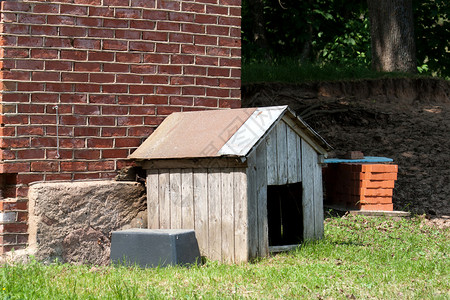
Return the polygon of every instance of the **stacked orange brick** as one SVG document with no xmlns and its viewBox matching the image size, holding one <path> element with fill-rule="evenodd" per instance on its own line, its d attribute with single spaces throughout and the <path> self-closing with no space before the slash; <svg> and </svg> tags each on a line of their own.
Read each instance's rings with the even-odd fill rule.
<svg viewBox="0 0 450 300">
<path fill-rule="evenodd" d="M 324 173 L 327 203 L 330 204 L 352 209 L 367 210 L 375 210 L 392 211 L 393 207 L 392 198 L 394 185 L 397 178 L 398 166 L 393 164 L 361 164 L 343 163 L 341 164 L 332 164 L 327 167 Z"/>
</svg>

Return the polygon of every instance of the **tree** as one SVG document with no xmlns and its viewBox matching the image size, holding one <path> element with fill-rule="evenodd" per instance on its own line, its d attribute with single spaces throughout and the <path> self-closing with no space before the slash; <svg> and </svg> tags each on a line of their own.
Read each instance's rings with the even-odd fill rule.
<svg viewBox="0 0 450 300">
<path fill-rule="evenodd" d="M 396 71 L 413 73 L 417 71 L 416 53 L 414 35 L 412 0 L 367 0 L 369 13 L 371 40 L 372 68 L 377 71 L 382 71 L 391 72 Z"/>
</svg>

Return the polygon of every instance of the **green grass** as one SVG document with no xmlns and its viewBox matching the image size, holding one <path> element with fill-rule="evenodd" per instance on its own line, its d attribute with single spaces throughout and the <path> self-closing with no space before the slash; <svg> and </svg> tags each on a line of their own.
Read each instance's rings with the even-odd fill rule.
<svg viewBox="0 0 450 300">
<path fill-rule="evenodd" d="M 414 298 L 439 299 L 450 299 L 450 265 L 449 261 L 450 239 L 450 230 L 426 226 L 419 218 L 396 220 L 381 218 L 369 218 L 348 216 L 343 218 L 330 218 L 326 220 L 324 241 L 307 243 L 297 250 L 257 261 L 251 264 L 231 265 L 208 262 L 204 266 L 191 268 L 175 267 L 155 269 L 145 269 L 118 267 L 73 266 L 61 264 L 47 266 L 36 262 L 27 264 L 5 265 L 0 268 L 0 299 L 130 299 L 141 298 L 148 299 L 247 298 L 262 299 L 299 298 L 321 298 L 345 299 L 349 298 L 408 299 Z"/>
<path fill-rule="evenodd" d="M 301 63 L 294 59 L 285 58 L 274 63 L 264 63 L 260 62 L 244 63 L 242 66 L 242 83 L 245 84 L 251 83 L 272 82 L 297 83 L 301 82 L 320 81 L 347 80 L 384 78 L 391 77 L 419 77 L 419 75 L 400 73 L 394 73 L 376 72 L 365 66 L 340 66 L 328 64 L 324 65 Z"/>
</svg>

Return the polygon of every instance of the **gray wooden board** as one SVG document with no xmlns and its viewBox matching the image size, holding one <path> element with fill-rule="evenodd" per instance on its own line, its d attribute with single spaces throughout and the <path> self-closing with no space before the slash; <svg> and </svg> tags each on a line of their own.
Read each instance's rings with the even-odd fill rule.
<svg viewBox="0 0 450 300">
<path fill-rule="evenodd" d="M 323 202 L 323 194 L 322 171 L 321 166 L 319 163 L 319 155 L 315 152 L 314 159 L 314 209 L 315 219 L 314 217 L 315 223 L 315 238 L 320 240 L 323 236 L 324 232 L 324 225 Z"/>
<path fill-rule="evenodd" d="M 248 158 L 247 179 L 247 195 L 248 209 L 247 213 L 248 215 L 248 232 L 249 254 L 249 259 L 256 258 L 258 253 L 258 235 L 257 210 L 258 206 L 257 187 L 256 164 L 256 156 L 254 151 Z"/>
<path fill-rule="evenodd" d="M 297 144 L 297 135 L 291 128 L 287 126 L 287 159 L 288 179 L 288 183 L 294 183 L 298 182 L 297 170 L 299 163 L 298 165 Z"/>
<path fill-rule="evenodd" d="M 310 240 L 314 238 L 315 234 L 314 233 L 315 224 L 314 217 L 314 175 L 313 156 L 317 154 L 314 149 L 306 143 L 303 139 L 301 144 L 302 148 L 302 175 L 303 193 L 302 202 L 303 214 L 304 234 L 303 238 L 306 240 Z"/>
<path fill-rule="evenodd" d="M 287 168 L 287 143 L 286 132 L 287 130 L 285 122 L 280 122 L 276 125 L 277 135 L 277 161 L 278 179 L 276 184 L 280 185 L 287 184 L 288 173 Z"/>
<path fill-rule="evenodd" d="M 207 169 L 195 169 L 193 178 L 194 194 L 194 203 L 195 225 L 195 230 L 200 250 L 202 256 L 208 256 L 208 197 L 207 174 Z"/>
<path fill-rule="evenodd" d="M 258 254 L 261 258 L 269 255 L 268 227 L 267 210 L 267 153 L 267 149 L 263 143 L 256 150 L 256 189 L 257 211 L 258 244 Z"/>
<path fill-rule="evenodd" d="M 248 232 L 248 221 L 247 217 L 248 215 L 247 184 L 247 178 L 246 169 L 233 169 L 233 181 L 234 187 L 233 189 L 235 205 L 234 207 L 235 233 L 235 263 L 246 262 L 249 260 L 249 246 L 248 241 L 249 237 Z"/>
<path fill-rule="evenodd" d="M 277 131 L 275 126 L 270 132 L 267 137 L 266 139 L 267 153 L 266 158 L 267 156 L 267 177 L 268 185 L 273 185 L 277 184 L 278 180 L 277 179 L 278 175 L 277 170 L 277 149 L 276 145 L 277 139 Z"/>
<path fill-rule="evenodd" d="M 182 202 L 181 204 L 182 196 L 181 169 L 170 169 L 170 205 L 171 209 L 170 228 L 174 229 L 178 229 L 182 228 Z"/>
<path fill-rule="evenodd" d="M 221 178 L 221 186 L 222 222 L 222 245 L 221 243 L 222 251 L 222 260 L 226 262 L 234 263 L 235 259 L 234 246 L 235 233 L 234 220 L 234 188 L 233 173 L 233 169 L 222 169 Z"/>
<path fill-rule="evenodd" d="M 182 193 L 181 205 L 182 207 L 182 220 L 181 229 L 195 229 L 194 213 L 193 184 L 193 169 L 182 169 L 181 179 L 182 183 L 181 193 Z"/>
<path fill-rule="evenodd" d="M 149 229 L 159 229 L 160 224 L 159 217 L 159 180 L 158 170 L 147 170 L 147 204 L 148 226 Z"/>
<path fill-rule="evenodd" d="M 297 161 L 298 165 L 297 166 L 297 181 L 295 182 L 301 182 L 302 178 L 302 157 L 301 142 L 302 144 L 301 138 L 300 136 L 296 136 Z"/>
<path fill-rule="evenodd" d="M 160 225 L 160 229 L 170 229 L 171 221 L 170 193 L 170 176 L 169 169 L 161 169 L 159 172 L 159 211 Z"/>
<path fill-rule="evenodd" d="M 209 258 L 215 260 L 221 260 L 221 230 L 222 226 L 221 219 L 221 171 L 220 169 L 208 169 L 208 178 L 207 182 L 208 186 L 208 220 L 209 224 L 208 235 L 208 248 Z"/>
</svg>

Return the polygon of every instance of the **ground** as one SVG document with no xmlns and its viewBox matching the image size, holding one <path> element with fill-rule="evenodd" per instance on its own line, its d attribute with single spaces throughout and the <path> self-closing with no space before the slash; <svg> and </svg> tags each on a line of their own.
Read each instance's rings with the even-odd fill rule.
<svg viewBox="0 0 450 300">
<path fill-rule="evenodd" d="M 338 157 L 349 151 L 361 151 L 367 156 L 380 156 L 392 158 L 399 167 L 398 179 L 395 185 L 393 200 L 395 210 L 402 210 L 430 216 L 449 224 L 450 206 L 450 81 L 435 79 L 378 79 L 368 80 L 333 82 L 321 82 L 298 84 L 255 84 L 242 86 L 243 107 L 278 105 L 288 105 L 335 148 L 329 155 Z"/>
</svg>

